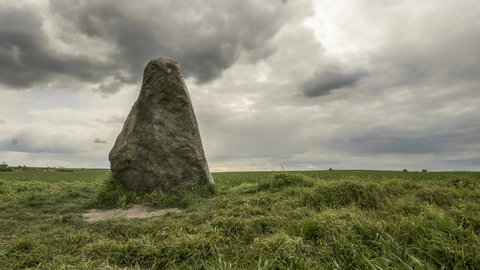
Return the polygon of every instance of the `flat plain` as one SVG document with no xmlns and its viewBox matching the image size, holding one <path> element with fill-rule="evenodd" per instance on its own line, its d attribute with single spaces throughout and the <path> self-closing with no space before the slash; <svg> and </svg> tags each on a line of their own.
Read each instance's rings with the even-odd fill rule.
<svg viewBox="0 0 480 270">
<path fill-rule="evenodd" d="M 167 194 L 158 189 L 151 191 L 133 191 L 122 186 L 112 179 L 109 170 L 75 169 L 74 172 L 21 171 L 0 173 L 0 269 L 284 269 L 480 269 L 480 172 L 327 171 L 213 173 L 215 185 L 190 187 L 182 193 Z M 81 215 L 90 209 L 128 208 L 136 204 L 142 204 L 157 208 L 179 207 L 183 211 L 145 219 L 113 219 L 89 223 Z"/>
</svg>

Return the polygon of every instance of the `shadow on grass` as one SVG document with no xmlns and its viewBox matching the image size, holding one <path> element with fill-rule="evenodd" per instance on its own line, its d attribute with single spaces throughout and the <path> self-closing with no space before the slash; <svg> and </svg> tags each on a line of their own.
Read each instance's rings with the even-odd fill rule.
<svg viewBox="0 0 480 270">
<path fill-rule="evenodd" d="M 149 204 L 158 207 L 179 207 L 183 208 L 187 207 L 200 198 L 207 198 L 215 196 L 217 192 L 214 184 L 199 185 L 195 184 L 188 186 L 181 191 L 175 192 L 165 192 L 160 187 L 149 190 L 135 190 L 124 185 L 115 179 L 110 175 L 104 182 L 97 195 L 92 203 L 91 207 L 102 208 L 126 207 L 133 204 Z"/>
</svg>

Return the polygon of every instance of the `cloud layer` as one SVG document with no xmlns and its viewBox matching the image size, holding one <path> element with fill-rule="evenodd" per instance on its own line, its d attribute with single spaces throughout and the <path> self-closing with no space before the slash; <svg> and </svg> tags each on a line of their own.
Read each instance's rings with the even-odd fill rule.
<svg viewBox="0 0 480 270">
<path fill-rule="evenodd" d="M 363 76 L 367 75 L 365 73 L 360 71 L 354 72 L 345 73 L 337 70 L 337 67 L 330 67 L 320 72 L 316 72 L 312 78 L 303 84 L 303 91 L 306 97 L 315 97 L 327 95 L 332 91 L 336 89 L 347 88 L 355 87 Z"/>
<path fill-rule="evenodd" d="M 47 3 L 43 12 L 39 12 L 29 5 L 17 6 L 7 6 L 0 11 L 0 82 L 9 88 L 24 89 L 30 87 L 56 84 L 63 88 L 74 82 L 86 82 L 96 85 L 95 89 L 107 93 L 113 93 L 119 90 L 123 84 L 138 83 L 145 65 L 150 59 L 160 56 L 168 56 L 180 63 L 185 76 L 195 78 L 198 83 L 205 83 L 214 80 L 241 58 L 245 61 L 254 63 L 270 56 L 276 49 L 269 41 L 285 23 L 300 20 L 311 13 L 311 3 L 302 0 L 289 2 L 273 1 L 268 3 L 253 0 L 241 1 L 213 1 L 197 0 L 174 2 L 145 1 L 140 4 L 129 1 L 74 1 L 54 0 Z"/>
<path fill-rule="evenodd" d="M 144 65 L 153 57 L 168 56 L 180 63 L 199 122 L 206 153 L 213 170 L 240 170 L 279 169 L 281 164 L 290 169 L 360 168 L 371 169 L 417 169 L 442 170 L 461 169 L 478 170 L 480 155 L 480 110 L 477 103 L 480 98 L 480 7 L 476 0 L 416 1 L 342 1 L 276 0 L 216 1 L 212 0 L 164 1 L 75 1 L 54 0 L 50 1 L 0 2 L 0 146 L 0 151 L 5 158 L 22 163 L 48 157 L 51 162 L 62 160 L 72 165 L 86 167 L 108 166 L 107 155 L 138 92 Z"/>
</svg>

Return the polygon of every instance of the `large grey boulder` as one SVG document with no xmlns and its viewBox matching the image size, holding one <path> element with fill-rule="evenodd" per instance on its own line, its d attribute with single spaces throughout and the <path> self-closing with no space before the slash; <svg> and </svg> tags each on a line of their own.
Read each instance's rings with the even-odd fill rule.
<svg viewBox="0 0 480 270">
<path fill-rule="evenodd" d="M 209 171 L 202 144 L 196 119 L 188 92 L 177 63 L 167 58 L 157 58 L 150 61 L 144 71 L 143 81 L 139 97 L 133 106 L 115 143 L 109 155 L 113 177 L 130 187 L 137 189 L 148 189 L 156 187 L 160 187 L 167 191 L 179 190 L 183 187 L 194 183 L 203 184 L 213 183 L 213 179 Z"/>
</svg>

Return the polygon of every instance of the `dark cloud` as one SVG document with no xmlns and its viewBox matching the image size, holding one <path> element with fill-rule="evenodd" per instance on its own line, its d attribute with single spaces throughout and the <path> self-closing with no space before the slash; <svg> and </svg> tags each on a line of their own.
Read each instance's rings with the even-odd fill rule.
<svg viewBox="0 0 480 270">
<path fill-rule="evenodd" d="M 120 90 L 124 83 L 123 83 L 120 81 L 116 80 L 110 83 L 104 83 L 99 85 L 95 90 L 103 93 L 106 95 L 114 93 Z"/>
<path fill-rule="evenodd" d="M 401 137 L 402 135 L 393 136 L 395 135 L 374 135 L 372 136 L 358 137 L 352 138 L 349 144 L 352 150 L 359 154 L 384 154 L 388 153 L 405 154 L 423 154 L 432 153 L 447 152 L 445 142 L 448 142 L 448 137 L 443 138 L 435 137 L 436 138 L 424 137 L 413 138 L 411 137 Z"/>
<path fill-rule="evenodd" d="M 57 84 L 67 87 L 74 81 L 93 83 L 98 85 L 94 90 L 109 94 L 116 92 L 126 83 L 138 83 L 145 64 L 152 58 L 160 56 L 170 57 L 180 63 L 185 76 L 194 78 L 201 84 L 219 77 L 225 69 L 229 68 L 241 57 L 252 63 L 271 55 L 275 50 L 268 42 L 285 23 L 303 18 L 312 12 L 309 1 L 300 0 L 295 3 L 278 2 L 266 3 L 257 0 L 220 2 L 216 1 L 196 0 L 171 2 L 155 1 L 146 1 L 139 5 L 130 1 L 73 1 L 54 0 L 49 3 L 49 23 L 55 25 L 55 31 L 48 32 L 44 26 L 47 19 L 31 9 L 25 8 L 3 8 L 0 12 L 0 83 L 12 88 L 21 89 L 43 84 Z M 70 50 L 58 50 L 59 43 Z"/>
<path fill-rule="evenodd" d="M 447 160 L 447 162 L 460 166 L 465 167 L 476 167 L 477 169 L 480 168 L 480 156 L 478 156 L 478 157 L 462 159 Z"/>
<path fill-rule="evenodd" d="M 241 1 L 228 1 L 198 0 L 167 2 L 163 1 L 145 1 L 140 4 L 129 1 L 76 1 L 52 0 L 49 4 L 49 23 L 55 25 L 54 32 L 45 31 L 44 23 L 47 19 L 30 9 L 8 8 L 0 10 L 0 83 L 13 88 L 26 88 L 41 84 L 52 84 L 69 85 L 67 79 L 98 84 L 95 90 L 108 94 L 117 92 L 124 83 L 138 83 L 145 65 L 152 57 L 167 56 L 179 62 L 186 77 L 193 77 L 200 83 L 208 82 L 218 77 L 242 57 L 249 62 L 255 62 L 271 55 L 276 50 L 268 42 L 284 24 L 295 20 L 299 20 L 312 13 L 311 2 L 304 0 L 300 0 L 293 3 L 282 1 L 267 3 L 255 0 Z M 52 44 L 52 40 L 70 49 L 62 52 Z"/>
<path fill-rule="evenodd" d="M 96 138 L 93 142 L 93 143 L 98 144 L 106 144 L 107 142 L 107 141 L 99 139 L 100 138 Z"/>
<path fill-rule="evenodd" d="M 100 122 L 107 124 L 123 124 L 127 116 L 128 115 L 120 115 L 118 116 L 113 116 L 105 120 L 100 120 Z"/>
<path fill-rule="evenodd" d="M 63 136 L 55 135 L 57 136 L 50 136 L 43 134 L 32 134 L 32 132 L 24 131 L 17 133 L 13 138 L 0 141 L 0 151 L 8 151 L 28 153 L 77 153 L 79 149 L 77 148 L 79 147 L 75 142 L 69 141 L 69 139 Z"/>
<path fill-rule="evenodd" d="M 100 62 L 93 57 L 62 54 L 50 46 L 48 38 L 42 28 L 43 20 L 39 15 L 30 10 L 24 10 L 12 8 L 0 9 L 0 83 L 15 88 L 25 88 L 34 86 L 40 83 L 46 83 L 54 79 L 55 76 L 62 75 L 82 81 L 93 82 L 101 80 L 104 72 L 112 68 L 111 64 Z"/>
<path fill-rule="evenodd" d="M 367 73 L 362 71 L 358 71 L 352 72 L 339 70 L 341 69 L 337 67 L 328 67 L 326 68 L 322 68 L 322 71 L 317 71 L 314 75 L 314 77 L 303 83 L 301 86 L 303 92 L 306 97 L 315 97 L 328 95 L 332 90 L 350 87 L 355 87 L 361 79 L 367 75 Z"/>
<path fill-rule="evenodd" d="M 4 118 L 0 117 L 0 124 L 6 124 L 7 122 L 8 121 Z"/>
<path fill-rule="evenodd" d="M 472 128 L 469 123 L 464 122 L 453 124 L 443 123 L 446 125 L 433 127 L 429 124 L 423 128 L 408 128 L 402 129 L 391 126 L 366 129 L 358 129 L 358 134 L 353 134 L 340 139 L 333 139 L 330 146 L 343 151 L 347 151 L 356 155 L 406 154 L 431 154 L 444 155 L 448 153 L 455 153 L 473 151 L 480 151 L 480 146 L 475 146 L 480 140 L 480 128 Z"/>
</svg>

